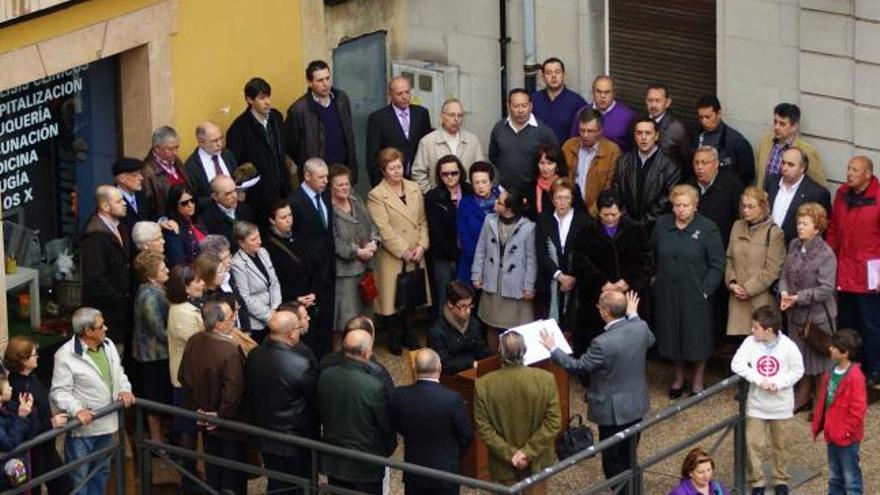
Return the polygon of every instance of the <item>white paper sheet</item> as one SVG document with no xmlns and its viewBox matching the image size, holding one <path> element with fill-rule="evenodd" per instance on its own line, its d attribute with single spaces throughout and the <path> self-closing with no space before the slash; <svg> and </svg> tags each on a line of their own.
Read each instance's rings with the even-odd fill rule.
<svg viewBox="0 0 880 495">
<path fill-rule="evenodd" d="M 540 330 L 545 329 L 554 337 L 557 347 L 567 354 L 571 354 L 573 351 L 564 336 L 556 321 L 552 319 L 546 320 L 539 320 L 517 327 L 512 328 L 508 331 L 515 331 L 521 334 L 524 338 L 527 347 L 523 362 L 527 366 L 550 357 L 550 352 L 542 345 L 540 337 Z"/>
<path fill-rule="evenodd" d="M 880 259 L 872 259 L 867 261 L 867 285 L 868 290 L 878 290 L 878 287 L 880 287 Z"/>
</svg>

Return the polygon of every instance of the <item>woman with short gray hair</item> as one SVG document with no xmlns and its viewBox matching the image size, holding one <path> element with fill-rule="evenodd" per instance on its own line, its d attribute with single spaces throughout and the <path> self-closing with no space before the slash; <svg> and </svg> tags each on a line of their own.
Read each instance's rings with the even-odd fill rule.
<svg viewBox="0 0 880 495">
<path fill-rule="evenodd" d="M 158 223 L 150 221 L 141 221 L 134 224 L 131 235 L 133 242 L 138 252 L 146 250 L 164 254 L 164 248 L 165 242 L 161 228 Z"/>
<path fill-rule="evenodd" d="M 239 221 L 234 224 L 233 233 L 239 248 L 232 258 L 231 272 L 245 305 L 246 312 L 250 322 L 251 335 L 256 342 L 261 342 L 266 332 L 266 326 L 275 310 L 282 302 L 280 284 L 270 257 L 267 251 L 263 248 L 260 233 L 256 225 L 249 222 Z"/>
</svg>

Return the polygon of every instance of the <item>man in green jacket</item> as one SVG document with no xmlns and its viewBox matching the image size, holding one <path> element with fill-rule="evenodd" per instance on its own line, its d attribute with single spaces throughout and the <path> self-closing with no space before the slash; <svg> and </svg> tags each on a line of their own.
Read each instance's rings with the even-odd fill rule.
<svg viewBox="0 0 880 495">
<path fill-rule="evenodd" d="M 330 444 L 381 456 L 390 456 L 396 448 L 397 436 L 391 424 L 388 408 L 390 399 L 389 394 L 382 382 L 371 374 L 369 360 L 372 353 L 373 336 L 362 330 L 355 330 L 347 333 L 342 343 L 345 359 L 342 364 L 325 369 L 320 375 L 317 387 L 317 406 L 323 422 L 323 440 Z M 349 458 L 324 454 L 321 458 L 321 469 L 328 477 L 331 485 L 377 495 L 381 495 L 385 467 L 361 462 Z"/>
<path fill-rule="evenodd" d="M 489 471 L 494 480 L 509 485 L 538 472 L 555 462 L 554 444 L 561 427 L 560 404 L 554 376 L 545 370 L 524 366 L 523 362 L 526 346 L 522 335 L 513 331 L 509 331 L 501 336 L 499 344 L 503 363 L 502 368 L 486 375 L 476 381 L 474 412 L 476 426 L 480 436 L 489 449 Z M 546 482 L 542 482 L 523 493 L 537 495 L 546 493 Z"/>
</svg>

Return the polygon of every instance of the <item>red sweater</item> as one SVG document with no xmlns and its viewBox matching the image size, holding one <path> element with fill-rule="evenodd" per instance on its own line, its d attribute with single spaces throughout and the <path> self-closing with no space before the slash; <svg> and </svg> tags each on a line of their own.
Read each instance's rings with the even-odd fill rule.
<svg viewBox="0 0 880 495">
<path fill-rule="evenodd" d="M 837 256 L 837 289 L 840 291 L 867 294 L 867 260 L 880 258 L 880 193 L 880 185 L 874 176 L 862 196 L 863 205 L 850 207 L 845 200 L 850 188 L 847 184 L 840 186 L 835 196 L 826 237 L 827 242 Z"/>
<path fill-rule="evenodd" d="M 822 383 L 816 394 L 816 402 L 812 427 L 814 438 L 824 429 L 824 437 L 827 442 L 836 446 L 843 447 L 862 440 L 864 436 L 864 420 L 867 409 L 867 394 L 865 377 L 858 363 L 852 363 L 849 369 L 842 378 L 835 393 L 830 407 L 825 410 L 826 396 L 830 378 L 830 372 L 824 372 Z"/>
</svg>

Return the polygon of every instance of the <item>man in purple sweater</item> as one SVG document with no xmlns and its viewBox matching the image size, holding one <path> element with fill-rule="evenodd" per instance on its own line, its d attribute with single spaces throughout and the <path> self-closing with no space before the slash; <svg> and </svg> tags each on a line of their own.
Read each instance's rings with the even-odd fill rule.
<svg viewBox="0 0 880 495">
<path fill-rule="evenodd" d="M 594 81 L 592 87 L 593 102 L 584 106 L 578 110 L 571 124 L 569 132 L 570 137 L 578 137 L 578 117 L 583 110 L 590 108 L 598 110 L 603 115 L 603 136 L 618 144 L 623 154 L 631 148 L 631 125 L 635 114 L 631 109 L 621 102 L 616 101 L 616 97 L 613 78 L 606 75 L 600 75 Z"/>
</svg>

